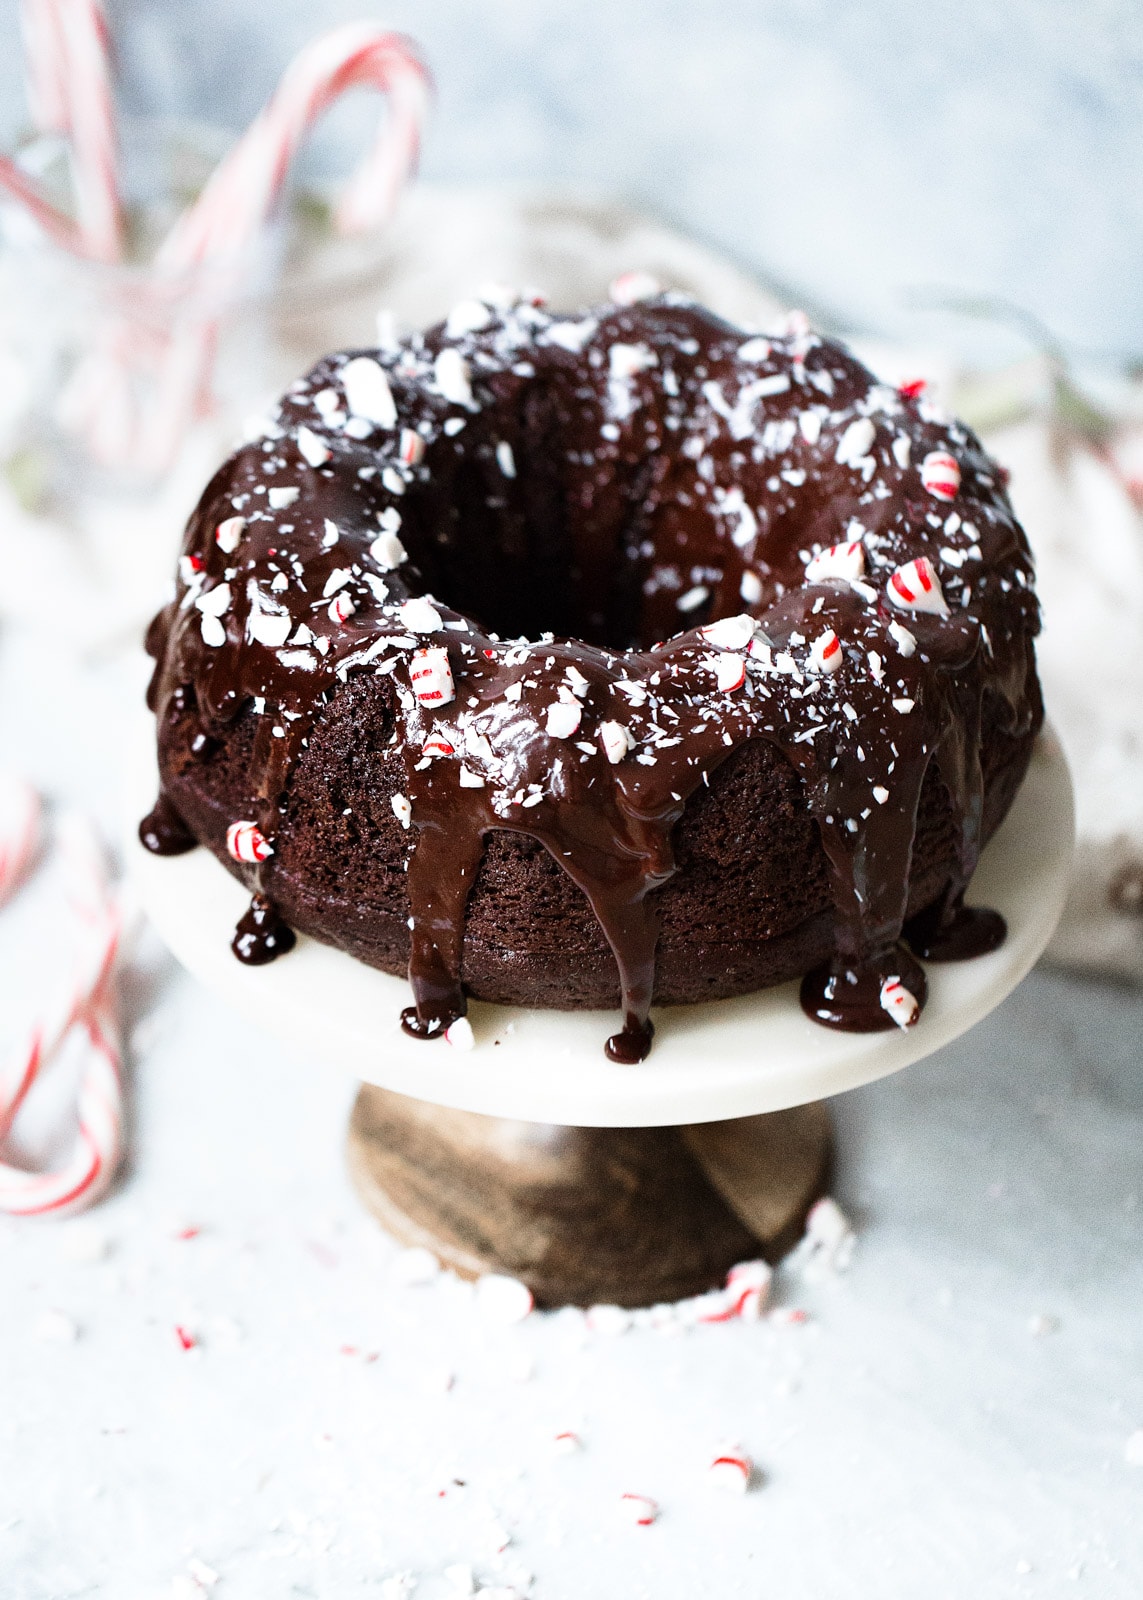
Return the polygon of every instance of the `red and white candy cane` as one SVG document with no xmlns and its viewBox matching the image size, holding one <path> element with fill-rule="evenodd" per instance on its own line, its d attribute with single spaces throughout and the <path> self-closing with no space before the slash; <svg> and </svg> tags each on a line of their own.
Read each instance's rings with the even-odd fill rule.
<svg viewBox="0 0 1143 1600">
<path fill-rule="evenodd" d="M 51 1172 L 32 1172 L 0 1162 L 0 1211 L 15 1215 L 62 1215 L 91 1205 L 110 1185 L 123 1154 L 123 1112 L 121 1062 L 114 971 L 121 930 L 119 909 L 107 883 L 101 850 L 89 826 L 81 818 L 65 818 L 59 827 L 59 842 L 67 873 L 73 923 L 79 937 L 72 975 L 45 1016 L 34 1027 L 0 1074 L 0 1143 L 4 1140 L 34 1083 L 73 1036 L 78 1036 L 82 1065 L 77 1109 L 78 1125 L 73 1151 L 63 1166 Z"/>
<path fill-rule="evenodd" d="M 241 256 L 273 213 L 300 145 L 327 108 L 352 87 L 371 87 L 388 95 L 390 118 L 342 194 L 335 213 L 336 225 L 346 233 L 383 225 L 391 213 L 404 180 L 416 168 L 422 127 L 431 91 L 429 75 L 411 40 L 364 21 L 337 28 L 306 46 L 291 63 L 270 101 L 210 178 L 197 201 L 175 225 L 160 250 L 156 264 L 165 269 L 184 270 Z"/>
<path fill-rule="evenodd" d="M 112 79 L 110 37 L 100 0 L 22 0 L 21 15 L 28 93 L 33 119 L 40 130 L 62 134 L 69 139 L 81 252 L 95 259 L 111 262 L 121 258 L 123 225 L 117 173 L 118 140 Z"/>
<path fill-rule="evenodd" d="M 4 904 L 23 880 L 36 849 L 40 837 L 41 809 L 39 797 L 30 784 L 14 775 L 0 773 L 0 905 Z"/>
</svg>

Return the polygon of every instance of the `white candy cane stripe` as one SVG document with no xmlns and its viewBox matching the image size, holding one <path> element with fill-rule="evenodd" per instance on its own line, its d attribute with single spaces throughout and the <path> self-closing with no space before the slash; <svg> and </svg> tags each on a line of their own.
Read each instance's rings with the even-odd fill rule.
<svg viewBox="0 0 1143 1600">
<path fill-rule="evenodd" d="M 36 849 L 40 837 L 41 807 L 38 794 L 26 781 L 11 774 L 0 774 L 0 906 L 9 898 L 22 881 Z"/>
<path fill-rule="evenodd" d="M 899 976 L 894 975 L 886 978 L 880 989 L 880 1006 L 901 1029 L 909 1027 L 919 1015 L 920 1007 L 916 997 L 904 987 Z"/>
<path fill-rule="evenodd" d="M 921 613 L 928 613 L 948 617 L 949 611 L 938 577 L 928 557 L 920 557 L 896 569 L 888 581 L 887 592 L 891 603 L 901 609 Z"/>
<path fill-rule="evenodd" d="M 415 696 L 421 705 L 436 708 L 450 703 L 455 698 L 455 685 L 447 650 L 443 647 L 429 647 L 414 652 L 410 664 L 410 680 Z"/>
<path fill-rule="evenodd" d="M 241 820 L 233 823 L 227 828 L 226 840 L 228 852 L 235 861 L 247 864 L 261 863 L 274 854 L 273 847 L 253 821 Z"/>
<path fill-rule="evenodd" d="M 945 502 L 954 500 L 959 492 L 961 477 L 960 467 L 955 458 L 949 452 L 935 451 L 924 456 L 920 469 L 922 484 L 931 495 Z"/>
<path fill-rule="evenodd" d="M 805 574 L 807 582 L 814 583 L 833 577 L 848 582 L 862 579 L 865 573 L 865 553 L 862 541 L 856 540 L 847 543 L 826 547 L 813 557 L 807 565 Z"/>
<path fill-rule="evenodd" d="M 88 825 L 78 818 L 66 818 L 59 828 L 60 849 L 65 861 L 73 925 L 80 936 L 73 974 L 45 1018 L 34 1026 L 24 1046 L 15 1052 L 0 1078 L 0 1143 L 6 1138 L 20 1108 L 40 1073 L 56 1058 L 64 1042 L 79 1032 L 82 1065 L 77 1111 L 78 1128 L 72 1155 L 60 1170 L 39 1174 L 0 1163 L 0 1210 L 15 1215 L 64 1214 L 91 1204 L 110 1185 L 122 1157 L 123 1145 L 121 1062 L 113 975 L 120 934 L 119 911 L 107 885 L 101 851 Z"/>
</svg>

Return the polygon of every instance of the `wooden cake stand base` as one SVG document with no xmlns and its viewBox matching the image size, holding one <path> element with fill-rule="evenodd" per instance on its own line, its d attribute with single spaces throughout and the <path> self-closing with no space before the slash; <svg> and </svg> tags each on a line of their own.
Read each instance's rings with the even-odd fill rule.
<svg viewBox="0 0 1143 1600">
<path fill-rule="evenodd" d="M 800 1238 L 807 1210 L 827 1185 L 832 1150 L 829 1113 L 820 1101 L 758 1116 L 678 1127 L 583 1128 L 504 1119 L 434 1105 L 367 1084 L 358 1093 L 348 1135 L 349 1170 L 360 1196 L 388 1233 L 406 1245 L 423 1245 L 464 1277 L 498 1271 L 526 1282 L 540 1305 L 612 1303 L 633 1307 L 693 1295 L 722 1282 L 732 1264 L 761 1254 L 774 1261 Z"/>
</svg>

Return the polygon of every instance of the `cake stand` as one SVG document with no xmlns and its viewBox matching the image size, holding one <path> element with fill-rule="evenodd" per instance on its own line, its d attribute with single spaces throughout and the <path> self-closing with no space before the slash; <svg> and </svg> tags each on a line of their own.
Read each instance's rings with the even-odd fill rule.
<svg viewBox="0 0 1143 1600">
<path fill-rule="evenodd" d="M 636 1067 L 613 1064 L 602 1053 L 614 1013 L 536 1011 L 473 1002 L 469 1012 L 477 1045 L 471 1052 L 409 1039 L 397 1024 L 408 986 L 310 938 L 269 967 L 243 967 L 229 951 L 233 927 L 248 905 L 248 893 L 204 849 L 176 858 L 154 858 L 130 834 L 130 867 L 144 907 L 173 954 L 204 984 L 262 1027 L 322 1062 L 362 1079 L 349 1133 L 349 1167 L 359 1193 L 387 1230 L 405 1243 L 425 1245 L 462 1274 L 505 1272 L 527 1281 L 541 1304 L 611 1302 L 634 1305 L 678 1297 L 712 1286 L 733 1262 L 762 1252 L 774 1259 L 797 1240 L 806 1212 L 827 1181 L 832 1145 L 825 1098 L 899 1070 L 935 1051 L 983 1019 L 1019 983 L 1045 947 L 1064 905 L 1073 840 L 1072 787 L 1059 741 L 1047 730 L 1037 743 L 1027 779 L 974 876 L 970 899 L 1002 911 L 1010 932 L 1000 950 L 969 962 L 927 965 L 930 1001 L 915 1028 L 862 1036 L 826 1030 L 802 1015 L 796 982 L 740 999 L 656 1010 L 653 1053 Z M 133 821 L 149 809 L 155 790 L 150 753 L 133 787 Z"/>
</svg>

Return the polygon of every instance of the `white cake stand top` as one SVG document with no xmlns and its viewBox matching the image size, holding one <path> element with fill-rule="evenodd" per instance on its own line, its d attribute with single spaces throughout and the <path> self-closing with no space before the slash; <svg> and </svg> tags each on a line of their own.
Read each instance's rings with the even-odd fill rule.
<svg viewBox="0 0 1143 1600">
<path fill-rule="evenodd" d="M 997 908 L 1008 921 L 1008 938 L 998 951 L 968 962 L 928 965 L 929 1001 L 919 1023 L 908 1031 L 865 1035 L 834 1032 L 809 1021 L 800 1010 L 796 983 L 733 1000 L 655 1010 L 655 1044 L 648 1060 L 636 1066 L 613 1065 L 602 1052 L 617 1013 L 531 1010 L 473 1002 L 469 1012 L 477 1043 L 473 1052 L 411 1039 L 399 1029 L 399 1012 L 410 1000 L 408 986 L 312 939 L 300 938 L 294 951 L 271 965 L 255 969 L 238 963 L 229 948 L 234 926 L 248 905 L 248 894 L 206 850 L 170 859 L 149 855 L 131 832 L 130 867 L 145 909 L 173 953 L 202 983 L 260 1026 L 325 1063 L 385 1088 L 444 1105 L 495 1116 L 582 1126 L 654 1126 L 720 1120 L 776 1110 L 838 1093 L 896 1071 L 938 1049 L 974 1025 L 1011 992 L 1043 952 L 1061 912 L 1066 892 L 1074 828 L 1071 782 L 1059 742 L 1049 730 L 1038 741 L 1029 774 L 1003 826 L 982 857 L 971 891 L 972 902 Z M 153 801 L 153 766 L 134 796 L 133 825 Z"/>
</svg>

